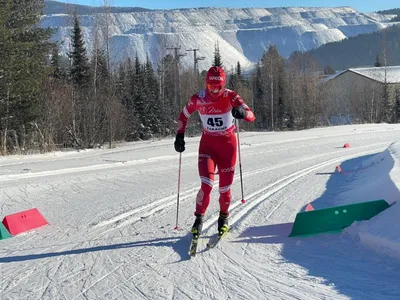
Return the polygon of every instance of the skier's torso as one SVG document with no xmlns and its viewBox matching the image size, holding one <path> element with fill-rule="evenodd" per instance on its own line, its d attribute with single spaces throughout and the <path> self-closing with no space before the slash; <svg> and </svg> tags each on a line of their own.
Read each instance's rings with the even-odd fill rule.
<svg viewBox="0 0 400 300">
<path fill-rule="evenodd" d="M 231 103 L 232 99 L 232 93 L 230 90 L 226 89 L 224 93 L 219 97 L 215 100 L 207 96 L 205 90 L 200 91 L 200 92 L 192 97 L 192 101 L 195 102 L 196 109 L 199 113 L 202 123 L 203 129 L 203 133 L 209 135 L 217 135 L 215 136 L 226 135 L 234 130 L 234 119 L 231 113 L 232 107 Z"/>
<path fill-rule="evenodd" d="M 237 93 L 229 89 L 225 89 L 222 95 L 217 97 L 216 99 L 210 97 L 204 89 L 191 97 L 189 102 L 184 107 L 179 117 L 177 133 L 184 133 L 187 125 L 188 119 L 192 113 L 193 113 L 197 110 L 202 121 L 203 135 L 214 136 L 225 136 L 232 135 L 235 127 L 234 120 L 231 111 L 233 107 L 241 107 L 246 110 L 246 115 L 244 119 L 246 121 L 253 122 L 255 118 L 254 114 Z"/>
</svg>

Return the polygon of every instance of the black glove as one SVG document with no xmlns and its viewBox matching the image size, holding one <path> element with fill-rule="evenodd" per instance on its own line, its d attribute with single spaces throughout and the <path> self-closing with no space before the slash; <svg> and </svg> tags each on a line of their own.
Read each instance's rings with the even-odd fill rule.
<svg viewBox="0 0 400 300">
<path fill-rule="evenodd" d="M 231 112 L 233 117 L 237 119 L 241 119 L 245 118 L 246 114 L 246 110 L 242 107 L 241 106 L 237 107 L 234 107 Z"/>
<path fill-rule="evenodd" d="M 184 135 L 183 133 L 178 133 L 175 140 L 174 145 L 176 151 L 181 153 L 182 152 L 185 150 L 185 146 Z"/>
</svg>

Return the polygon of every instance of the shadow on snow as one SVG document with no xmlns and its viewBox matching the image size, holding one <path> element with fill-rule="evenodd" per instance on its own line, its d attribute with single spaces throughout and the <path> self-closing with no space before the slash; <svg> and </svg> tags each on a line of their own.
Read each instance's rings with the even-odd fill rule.
<svg viewBox="0 0 400 300">
<path fill-rule="evenodd" d="M 249 228 L 243 232 L 234 243 L 283 244 L 282 255 L 288 263 L 294 263 L 307 269 L 309 275 L 324 278 L 325 284 L 333 287 L 340 293 L 355 299 L 400 299 L 400 290 L 398 286 L 400 266 L 399 261 L 377 253 L 361 245 L 345 231 L 340 234 L 322 234 L 310 237 L 288 237 L 294 223 L 283 223 Z M 390 203 L 400 198 L 399 190 L 388 175 L 394 166 L 394 161 L 387 149 L 385 151 L 376 155 L 368 155 L 345 161 L 340 165 L 347 174 L 341 174 L 336 171 L 332 172 L 326 186 L 325 192 L 311 203 L 314 209 L 318 209 L 345 204 L 384 199 Z"/>
<path fill-rule="evenodd" d="M 6 263 L 26 261 L 60 256 L 81 254 L 93 252 L 139 247 L 170 247 L 180 256 L 180 260 L 176 262 L 188 260 L 190 259 L 188 252 L 190 242 L 191 234 L 188 234 L 182 237 L 174 237 L 160 238 L 152 240 L 139 241 L 107 245 L 103 245 L 91 247 L 76 249 L 68 250 L 57 252 L 51 252 L 34 254 L 18 255 L 14 256 L 0 257 L 0 263 Z"/>
</svg>

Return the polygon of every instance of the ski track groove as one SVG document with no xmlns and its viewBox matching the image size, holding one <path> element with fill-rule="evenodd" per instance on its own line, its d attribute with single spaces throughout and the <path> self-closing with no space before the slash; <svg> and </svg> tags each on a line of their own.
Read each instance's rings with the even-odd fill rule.
<svg viewBox="0 0 400 300">
<path fill-rule="evenodd" d="M 132 259 L 136 258 L 140 258 L 141 254 L 144 250 L 144 247 L 140 248 L 138 248 L 138 250 L 127 258 L 126 260 L 118 265 L 106 274 L 97 279 L 88 287 L 82 290 L 81 290 L 80 294 L 79 294 L 72 298 L 72 300 L 74 300 L 78 297 L 82 295 L 85 296 L 86 293 L 92 288 L 100 282 L 118 270 L 123 266 L 131 262 Z M 127 279 L 128 280 L 129 280 L 133 277 L 144 271 L 145 269 L 143 268 L 142 270 L 134 274 Z M 152 255 L 153 253 L 154 255 L 155 249 L 151 249 L 151 250 L 147 249 L 147 251 L 153 251 Z M 134 287 L 139 291 L 145 296 L 135 285 Z M 143 262 L 144 267 L 148 263 L 147 262 Z M 145 252 L 148 253 L 150 252 Z"/>
<path fill-rule="evenodd" d="M 38 299 L 43 299 L 46 293 L 49 288 L 51 283 L 52 283 L 52 281 L 48 276 L 47 274 L 47 276 L 48 280 L 46 284 L 46 287 L 42 293 L 41 297 Z"/>
<path fill-rule="evenodd" d="M 372 145 L 370 145 L 363 148 L 370 148 L 370 150 L 362 152 L 358 152 L 337 157 L 311 166 L 298 171 L 287 176 L 285 176 L 280 179 L 257 191 L 250 194 L 245 197 L 247 200 L 245 206 L 239 201 L 232 203 L 230 208 L 231 212 L 230 217 L 231 228 L 239 221 L 247 215 L 261 203 L 266 200 L 271 196 L 286 187 L 293 182 L 302 177 L 303 177 L 316 170 L 334 163 L 340 161 L 381 150 L 383 148 L 371 148 Z M 209 229 L 217 219 L 218 215 L 216 212 L 213 216 L 206 220 L 203 225 L 203 232 Z M 276 205 L 275 209 L 268 214 L 267 218 L 269 218 L 275 210 L 279 207 Z M 244 207 L 240 211 L 238 207 Z M 373 144 L 375 146 L 378 144 Z"/>
<path fill-rule="evenodd" d="M 284 177 L 262 189 L 256 192 L 251 194 L 251 199 L 257 197 L 256 199 L 246 202 L 246 207 L 234 215 L 231 219 L 233 224 L 239 221 L 243 221 L 248 214 L 253 210 L 260 204 L 276 193 L 283 189 L 293 182 L 319 169 L 330 165 L 336 162 L 346 160 L 358 156 L 381 150 L 380 148 L 373 149 L 355 154 L 342 156 L 320 163 L 311 166 Z M 285 199 L 279 203 L 271 210 L 267 216 L 268 220 L 276 210 L 284 203 L 286 199 Z M 234 208 L 239 207 L 240 202 L 235 202 Z M 266 193 L 263 193 L 268 190 L 270 190 Z"/>
<path fill-rule="evenodd" d="M 170 196 L 164 197 L 156 201 L 123 213 L 106 220 L 93 225 L 93 228 L 103 227 L 115 223 L 117 223 L 116 227 L 120 227 L 128 225 L 147 217 L 152 216 L 153 214 L 163 210 L 176 203 L 170 200 L 176 199 L 177 195 L 172 195 Z M 312 155 L 299 159 L 295 159 L 287 162 L 259 169 L 255 171 L 249 171 L 242 173 L 243 178 L 245 178 L 259 174 L 286 167 L 292 165 L 339 153 L 337 149 L 336 151 L 321 153 L 323 154 Z M 197 194 L 199 188 L 197 187 L 180 192 L 180 200 L 182 203 Z M 381 143 L 377 143 L 350 149 L 351 152 L 356 152 L 364 148 L 371 148 L 371 146 L 384 145 L 388 145 L 386 141 Z M 149 209 L 152 209 L 139 217 L 135 215 Z M 240 176 L 240 174 L 236 174 L 234 178 L 236 181 Z M 219 179 L 215 179 L 214 184 L 215 185 L 219 184 Z"/>
<path fill-rule="evenodd" d="M 223 279 L 220 274 L 221 274 L 220 265 L 219 266 L 218 262 L 212 261 L 213 270 L 209 269 L 213 275 L 211 278 L 213 282 L 212 286 L 215 288 L 217 286 L 222 287 L 220 290 L 223 294 L 224 295 L 223 299 L 227 299 L 227 296 L 226 287 L 223 283 Z M 204 264 L 204 259 L 203 262 Z"/>
<path fill-rule="evenodd" d="M 274 194 L 281 190 L 293 182 L 306 175 L 322 167 L 324 167 L 337 161 L 339 161 L 375 151 L 380 149 L 371 149 L 367 151 L 355 153 L 342 156 L 316 164 L 287 176 L 286 176 L 255 192 L 246 196 L 247 202 L 245 208 L 237 212 L 236 213 L 237 208 L 241 205 L 240 201 L 233 203 L 232 208 L 233 213 L 231 217 L 232 226 L 239 222 L 243 221 L 251 212 L 254 208 Z M 100 282 L 115 272 L 134 258 L 138 256 L 140 252 L 136 253 L 129 257 L 130 258 L 106 274 L 102 276 L 95 281 L 88 287 L 82 290 L 80 294 L 86 298 L 86 293 L 92 288 Z M 204 225 L 206 230 L 217 220 L 217 215 L 207 220 Z M 267 219 L 285 202 L 281 201 L 279 205 L 275 205 L 273 210 L 268 214 Z M 219 283 L 222 284 L 223 280 L 219 275 L 217 266 L 214 265 L 214 271 L 210 270 L 213 273 L 219 276 Z M 13 280 L 9 281 L 6 287 L 3 291 L 5 292 L 18 276 L 15 276 Z M 45 289 L 42 294 L 42 298 L 53 281 L 49 280 Z M 146 296 L 140 289 L 135 286 L 135 287 L 145 298 Z M 296 160 L 285 164 L 287 165 L 300 162 Z M 139 272 L 134 274 L 126 280 L 128 280 L 142 272 Z M 60 268 L 64 260 L 58 263 L 58 268 Z M 304 160 L 302 161 L 313 159 L 314 155 Z M 142 207 L 133 211 L 135 211 L 146 209 Z M 108 219 L 107 224 L 113 223 Z M 228 295 L 224 289 L 224 296 Z M 253 175 L 249 171 L 248 176 Z M 77 295 L 72 299 L 76 299 L 79 295 Z M 167 199 L 170 199 L 175 196 L 171 196 Z M 266 190 L 270 190 L 266 194 Z M 122 216 L 118 216 L 119 220 Z M 18 284 L 14 284 L 13 288 Z M 277 169 L 277 166 L 272 167 Z M 247 274 L 249 271 L 245 270 Z M 92 266 L 93 269 L 95 263 Z"/>
<path fill-rule="evenodd" d="M 80 295 L 75 296 L 73 299 L 74 300 L 79 296 L 81 295 L 85 297 L 87 296 L 85 294 L 92 288 L 100 282 L 112 274 L 125 264 L 125 263 L 119 265 L 118 266 L 107 273 L 94 281 L 94 282 L 90 284 L 90 286 L 81 290 Z"/>
<path fill-rule="evenodd" d="M 238 212 L 236 212 L 238 206 L 240 208 L 241 202 L 237 202 L 232 205 L 231 226 L 234 226 L 237 222 L 241 222 L 260 204 L 279 191 L 283 189 L 293 182 L 320 168 L 327 166 L 335 162 L 373 152 L 382 149 L 380 148 L 374 148 L 367 151 L 354 153 L 341 156 L 316 164 L 284 177 L 257 191 L 247 196 L 246 199 L 249 199 L 245 208 Z M 99 279 L 84 291 L 81 293 L 86 293 L 91 288 L 114 272 L 127 262 L 125 262 L 109 273 Z M 204 223 L 204 230 L 208 230 L 217 219 L 217 215 L 213 216 Z M 279 204 L 274 206 L 275 208 L 268 214 L 267 219 L 286 201 L 281 201 Z M 218 281 L 222 284 L 223 280 L 220 276 Z M 314 155 L 305 160 L 314 159 Z M 293 161 L 285 164 L 292 164 L 295 162 Z M 266 193 L 264 192 L 272 188 L 272 190 Z M 107 224 L 113 223 L 106 220 Z M 136 209 L 136 211 L 142 208 L 143 211 L 143 207 Z M 226 290 L 223 295 L 227 295 Z M 298 163 L 299 159 L 294 161 Z M 253 174 L 250 171 L 249 176 Z M 371 148 L 370 144 L 367 148 Z M 156 210 L 160 210 L 160 208 L 156 208 Z M 166 199 L 164 197 L 160 200 Z M 274 168 L 278 168 L 275 165 Z M 119 218 L 122 216 L 116 216 Z M 163 262 L 166 259 L 162 259 Z M 131 257 L 129 261 L 133 258 Z"/>
<path fill-rule="evenodd" d="M 44 162 L 64 161 L 75 160 L 86 158 L 92 158 L 100 156 L 113 155 L 113 154 L 136 151 L 148 151 L 150 147 L 150 149 L 154 149 L 166 146 L 170 147 L 174 141 L 170 140 L 164 141 L 157 141 L 157 145 L 148 145 L 153 142 L 148 142 L 143 145 L 134 145 L 125 147 L 121 149 L 113 149 L 103 150 L 98 152 L 88 151 L 85 150 L 83 153 L 77 154 L 71 152 L 72 156 L 56 156 L 55 159 L 49 158 L 50 159 L 37 158 L 29 159 L 25 160 L 26 156 L 22 156 L 23 160 L 16 162 L 5 163 L 0 165 L 2 167 L 12 166 L 16 165 L 27 164 L 40 164 Z M 255 146 L 262 145 L 262 146 L 266 145 L 287 143 L 303 141 L 307 140 L 318 139 L 322 136 L 329 137 L 364 134 L 367 132 L 363 131 L 361 132 L 352 132 L 340 134 L 330 134 L 317 136 L 313 136 L 301 138 L 296 138 L 284 140 L 280 140 L 269 142 L 262 142 L 253 145 Z M 371 132 L 374 133 L 389 132 L 394 131 L 398 131 L 395 129 L 378 129 Z M 243 136 L 242 139 L 250 138 L 258 135 L 249 133 Z M 196 155 L 196 152 L 190 152 L 191 155 Z M 241 144 L 246 144 L 243 140 Z M 127 162 L 125 161 L 115 161 L 118 162 Z M 108 159 L 104 158 L 103 161 Z"/>
<path fill-rule="evenodd" d="M 316 164 L 284 177 L 261 189 L 246 196 L 247 202 L 243 209 L 239 211 L 238 207 L 242 207 L 240 201 L 233 203 L 232 208 L 233 213 L 231 219 L 233 225 L 240 223 L 259 205 L 270 197 L 286 187 L 293 182 L 303 177 L 320 168 L 325 167 L 337 161 L 350 158 L 375 151 L 380 149 L 372 149 L 362 152 L 357 152 L 361 148 L 365 148 L 382 144 L 388 145 L 385 143 L 378 143 L 362 147 L 352 148 L 356 153 L 338 157 Z M 139 212 L 177 197 L 173 195 L 161 199 L 154 203 L 143 206 L 95 225 L 100 227 L 108 225 L 138 213 Z M 306 158 L 298 160 L 294 160 L 287 163 L 277 165 L 253 172 L 247 172 L 245 177 L 264 172 L 290 165 L 296 163 L 303 162 L 335 153 L 340 153 L 337 151 L 333 152 L 310 156 Z M 139 250 L 125 261 L 109 272 L 99 278 L 88 287 L 81 291 L 81 294 L 76 295 L 73 300 L 80 296 L 87 298 L 85 294 L 92 288 L 100 282 L 129 262 L 135 257 L 138 257 L 141 251 Z M 278 205 L 274 205 L 274 209 L 267 214 L 267 219 L 271 217 L 283 204 L 286 200 L 282 200 Z M 216 221 L 216 216 L 207 220 L 205 224 L 205 229 L 209 229 L 212 224 Z M 194 189 L 197 194 L 198 187 L 184 192 L 190 194 L 185 196 L 185 199 L 192 195 Z M 124 279 L 127 281 L 145 271 L 144 269 Z M 8 288 L 21 273 L 9 281 L 3 292 L 7 290 Z M 42 298 L 53 281 L 50 279 L 42 294 Z M 134 284 L 134 288 L 145 298 L 148 297 Z M 215 272 L 220 281 L 215 284 L 223 284 L 223 279 L 219 276 L 219 272 Z M 55 274 L 59 270 L 64 262 L 64 258 L 59 263 Z M 160 207 L 153 209 L 159 211 L 173 204 Z M 230 261 L 235 262 L 221 250 L 221 251 Z M 217 265 L 214 265 L 214 271 L 218 271 Z M 125 225 L 130 222 L 127 221 L 122 223 Z M 224 289 L 224 292 L 225 297 L 228 295 Z M 18 283 L 12 287 L 12 289 L 18 285 Z M 243 271 L 250 275 L 247 270 Z M 151 250 L 154 255 L 155 250 Z M 295 295 L 289 294 L 295 298 Z M 163 261 L 168 258 L 164 258 Z M 211 269 L 209 270 L 213 273 Z"/>
<path fill-rule="evenodd" d="M 171 299 L 181 299 L 179 298 L 175 298 L 176 291 L 175 290 L 179 291 L 180 292 L 188 298 L 186 299 L 194 300 L 194 298 L 190 297 L 190 295 L 188 294 L 182 289 L 178 286 L 174 285 L 174 288 L 173 293 Z"/>
<path fill-rule="evenodd" d="M 111 164 L 91 165 L 83 167 L 67 168 L 56 170 L 44 171 L 20 174 L 0 175 L 0 182 L 5 182 L 31 178 L 51 176 L 51 175 L 68 174 L 78 173 L 88 171 L 92 171 L 116 168 L 123 166 L 131 167 L 135 165 L 176 159 L 176 155 L 166 155 L 164 156 L 159 156 L 126 161 L 116 161 Z M 98 153 L 91 153 L 87 155 L 77 156 L 65 158 L 58 158 L 54 160 L 37 160 L 14 163 L 10 163 L 0 164 L 1 167 L 18 164 L 35 163 L 39 163 L 64 160 L 75 160 L 80 158 L 84 158 L 118 153 L 135 151 L 142 149 L 148 151 L 149 144 L 142 147 L 134 147 L 130 148 Z M 255 143 L 250 146 L 252 147 L 257 147 L 269 145 L 282 144 L 316 139 L 330 137 L 365 134 L 367 132 L 348 132 L 350 133 L 334 134 L 330 134 L 300 138 L 276 141 Z M 397 129 L 387 130 L 386 128 L 381 130 L 376 130 L 370 133 L 376 133 L 398 131 Z M 187 153 L 186 156 L 197 156 L 197 151 Z M 158 148 L 169 144 L 166 142 L 152 148 Z M 247 135 L 243 138 L 254 136 L 256 135 Z M 245 143 L 243 140 L 242 142 L 243 146 Z"/>
</svg>

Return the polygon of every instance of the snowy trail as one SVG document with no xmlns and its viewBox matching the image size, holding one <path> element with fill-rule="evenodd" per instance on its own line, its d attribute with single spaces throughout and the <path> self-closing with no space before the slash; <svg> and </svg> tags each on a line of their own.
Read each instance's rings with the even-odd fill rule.
<svg viewBox="0 0 400 300">
<path fill-rule="evenodd" d="M 315 237 L 304 239 L 287 237 L 296 214 L 308 203 L 322 196 L 328 181 L 334 174 L 335 166 L 343 161 L 381 152 L 393 142 L 400 139 L 400 126 L 388 125 L 364 125 L 305 131 L 297 134 L 246 133 L 241 136 L 246 205 L 240 203 L 240 188 L 238 171 L 233 189 L 234 199 L 231 208 L 231 233 L 218 248 L 205 252 L 206 238 L 215 232 L 218 209 L 216 188 L 206 218 L 204 236 L 199 245 L 200 254 L 190 261 L 187 253 L 189 241 L 188 231 L 193 221 L 194 199 L 198 189 L 196 161 L 197 138 L 188 139 L 188 147 L 184 155 L 180 213 L 180 231 L 174 231 L 176 207 L 176 154 L 172 153 L 171 140 L 149 143 L 85 154 L 74 160 L 72 156 L 48 159 L 33 158 L 25 163 L 0 160 L 0 165 L 9 169 L 0 175 L 0 201 L 2 215 L 36 206 L 50 222 L 49 226 L 0 242 L 1 299 L 351 299 L 394 299 L 399 299 L 398 282 L 399 262 L 379 255 L 361 246 L 345 234 Z M 17 174 L 29 165 L 33 172 L 26 174 Z M 340 147 L 347 141 L 353 146 L 347 150 Z M 110 162 L 110 166 L 102 161 L 104 155 Z"/>
</svg>

